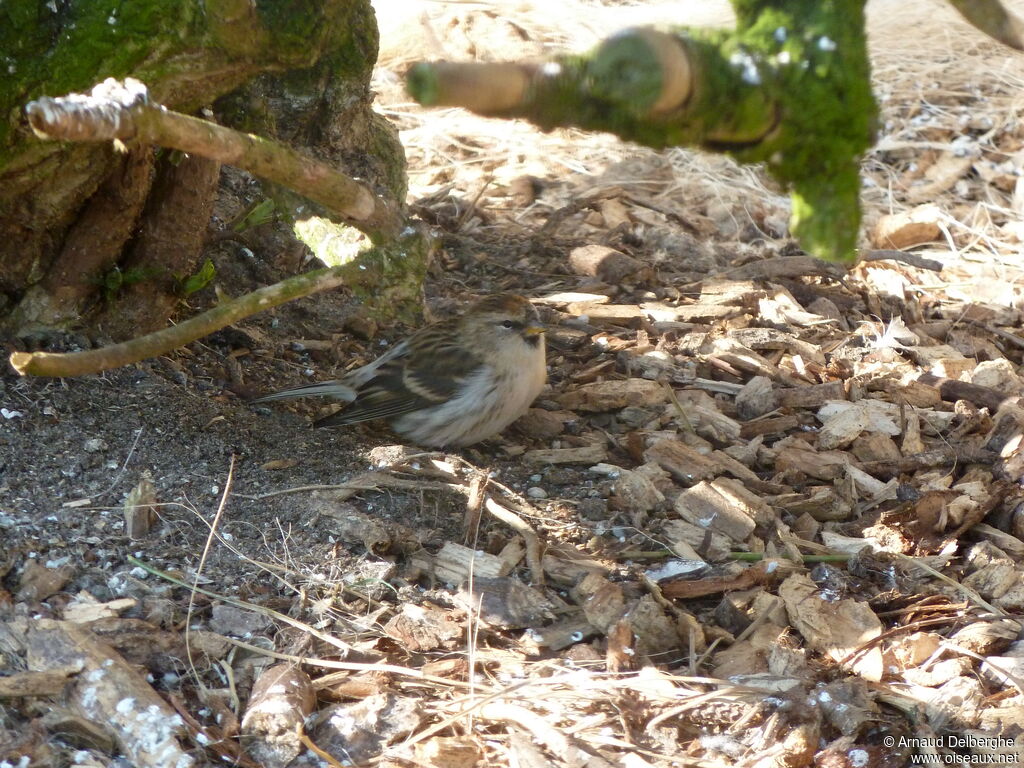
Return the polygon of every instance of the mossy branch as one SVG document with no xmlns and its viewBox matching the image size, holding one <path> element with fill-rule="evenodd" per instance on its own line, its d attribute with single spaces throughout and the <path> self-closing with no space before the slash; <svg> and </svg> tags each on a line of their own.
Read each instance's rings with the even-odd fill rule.
<svg viewBox="0 0 1024 768">
<path fill-rule="evenodd" d="M 118 344 L 103 348 L 74 353 L 16 352 L 10 355 L 10 364 L 19 374 L 54 377 L 79 376 L 118 367 L 166 353 L 249 316 L 292 300 L 343 285 L 353 288 L 377 289 L 390 271 L 403 269 L 403 259 L 415 265 L 426 261 L 425 250 L 431 247 L 433 240 L 411 227 L 392 246 L 367 250 L 348 263 L 295 276 L 226 302 L 202 314 L 165 329 Z"/>
<path fill-rule="evenodd" d="M 179 324 L 118 344 L 103 348 L 74 353 L 16 352 L 10 355 L 10 364 L 21 375 L 60 377 L 85 375 L 125 365 L 162 354 L 193 341 L 248 316 L 296 298 L 336 287 L 349 282 L 346 278 L 362 278 L 367 273 L 360 273 L 351 265 L 319 270 L 290 278 L 228 302 Z"/>
<path fill-rule="evenodd" d="M 828 4 L 812 0 L 734 0 L 738 23 L 735 30 L 674 29 L 667 31 L 634 28 L 613 36 L 587 54 L 556 56 L 545 64 L 420 62 L 410 70 L 407 83 L 411 95 L 424 105 L 464 106 L 487 116 L 528 119 L 546 130 L 563 125 L 603 131 L 655 148 L 689 145 L 729 154 L 743 162 L 762 162 L 795 196 L 791 229 L 809 253 L 834 261 L 852 262 L 860 218 L 858 159 L 873 141 L 877 108 L 871 93 L 862 0 L 837 0 Z"/>
<path fill-rule="evenodd" d="M 75 94 L 57 98 L 41 98 L 28 104 L 25 109 L 31 128 L 42 138 L 82 142 L 118 140 L 157 145 L 206 157 L 247 170 L 258 176 L 286 187 L 321 205 L 342 220 L 380 242 L 397 236 L 405 223 L 402 212 L 364 184 L 330 167 L 279 143 L 250 134 L 245 134 L 208 121 L 171 111 L 149 101 L 146 85 L 129 77 L 124 82 L 110 79 L 95 87 L 89 95 Z"/>
</svg>

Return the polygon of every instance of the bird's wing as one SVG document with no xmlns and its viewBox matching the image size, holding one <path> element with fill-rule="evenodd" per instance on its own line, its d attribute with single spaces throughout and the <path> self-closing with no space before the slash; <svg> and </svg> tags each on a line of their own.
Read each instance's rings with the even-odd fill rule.
<svg viewBox="0 0 1024 768">
<path fill-rule="evenodd" d="M 332 397 L 347 403 L 355 401 L 359 395 L 360 389 L 375 378 L 379 369 L 405 356 L 408 351 L 408 342 L 403 341 L 369 364 L 348 372 L 342 379 L 319 382 L 287 389 L 261 396 L 252 400 L 253 404 L 277 400 L 295 399 L 314 396 Z"/>
<path fill-rule="evenodd" d="M 465 341 L 458 336 L 455 321 L 448 321 L 428 327 L 410 339 L 409 355 L 405 361 L 402 378 L 405 388 L 434 403 L 444 402 L 456 396 L 469 377 L 483 365 L 483 361 L 466 347 Z"/>
<path fill-rule="evenodd" d="M 340 425 L 382 418 L 390 418 L 443 403 L 456 395 L 465 381 L 482 363 L 479 358 L 466 350 L 459 343 L 454 322 L 443 322 L 427 327 L 403 343 L 406 347 L 397 354 L 390 354 L 374 362 L 370 378 L 364 376 L 355 401 L 340 411 L 317 422 L 317 426 Z"/>
<path fill-rule="evenodd" d="M 376 365 L 369 378 L 363 377 L 362 385 L 358 390 L 354 401 L 340 411 L 315 422 L 315 426 L 334 426 L 362 422 L 382 418 L 389 418 L 430 406 L 434 402 L 411 390 L 404 383 L 403 376 L 407 360 L 406 355 L 397 355 L 380 365 Z"/>
</svg>

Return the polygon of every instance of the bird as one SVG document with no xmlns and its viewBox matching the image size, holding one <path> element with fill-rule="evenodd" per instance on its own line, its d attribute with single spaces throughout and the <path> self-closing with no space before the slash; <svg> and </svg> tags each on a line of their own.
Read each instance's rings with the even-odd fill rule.
<svg viewBox="0 0 1024 768">
<path fill-rule="evenodd" d="M 385 418 L 396 433 L 424 447 L 465 447 L 494 436 L 526 412 L 546 383 L 545 331 L 535 307 L 527 299 L 509 292 L 483 297 L 460 316 L 427 325 L 372 362 L 350 372 L 340 379 L 315 383 L 262 396 L 254 403 L 314 396 L 329 396 L 348 404 L 340 411 L 314 422 L 316 426 L 345 425 Z"/>
</svg>

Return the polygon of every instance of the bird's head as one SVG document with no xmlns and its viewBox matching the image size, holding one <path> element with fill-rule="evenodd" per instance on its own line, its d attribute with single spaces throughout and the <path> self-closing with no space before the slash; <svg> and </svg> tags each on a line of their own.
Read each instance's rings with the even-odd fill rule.
<svg viewBox="0 0 1024 768">
<path fill-rule="evenodd" d="M 545 329 L 535 308 L 529 301 L 515 294 L 504 293 L 486 297 L 472 306 L 463 317 L 463 332 L 475 343 L 482 346 L 500 345 L 505 346 L 512 340 L 518 340 L 533 348 L 541 344 Z"/>
</svg>

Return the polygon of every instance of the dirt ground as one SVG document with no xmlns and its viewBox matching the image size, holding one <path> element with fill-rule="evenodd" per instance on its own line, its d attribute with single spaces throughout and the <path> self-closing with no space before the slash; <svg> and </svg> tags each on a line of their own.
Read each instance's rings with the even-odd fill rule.
<svg viewBox="0 0 1024 768">
<path fill-rule="evenodd" d="M 378 425 L 311 429 L 319 403 L 251 406 L 251 395 L 337 375 L 374 358 L 412 329 L 373 326 L 343 291 L 304 299 L 247 320 L 167 357 L 75 380 L 0 379 L 0 669 L 6 675 L 46 668 L 48 638 L 86 608 L 103 648 L 77 646 L 90 664 L 144 672 L 119 681 L 119 698 L 160 696 L 179 751 L 199 765 L 499 765 L 900 766 L 931 752 L 949 764 L 1020 764 L 1024 713 L 1024 495 L 1020 490 L 1024 204 L 1024 58 L 967 27 L 944 3 L 871 3 L 872 59 L 883 116 L 879 144 L 864 161 L 865 251 L 893 247 L 878 231 L 906 233 L 909 210 L 928 232 L 909 258 L 863 263 L 847 274 L 811 262 L 787 238 L 788 199 L 760 171 L 680 149 L 658 153 L 569 129 L 546 133 L 453 110 L 421 111 L 402 94 L 400 75 L 415 58 L 514 58 L 590 44 L 617 28 L 684 15 L 693 23 L 729 23 L 729 7 L 713 3 L 618 4 L 562 0 L 543 4 L 423 3 L 414 14 L 379 4 L 384 40 L 375 86 L 381 111 L 398 124 L 410 161 L 410 204 L 443 238 L 425 288 L 429 317 L 444 317 L 479 295 L 512 290 L 535 300 L 549 324 L 549 386 L 529 415 L 502 436 L 454 455 L 421 453 Z M 11 695 L 0 688 L 0 765 L 174 765 L 151 746 L 125 746 L 131 728 L 93 725 L 72 696 Z M 270 228 L 210 246 L 220 283 L 235 294 L 278 280 L 295 268 L 294 251 Z M 249 720 L 239 750 L 239 722 L 265 694 L 252 684 L 270 662 L 306 659 L 299 683 L 317 703 L 291 706 L 314 743 L 295 741 L 293 722 L 276 743 Z M 575 265 L 584 246 L 606 246 L 626 255 L 620 272 L 594 275 Z M 129 538 L 123 504 L 132 492 L 157 512 L 148 533 Z M 724 514 L 727 506 L 740 521 L 694 538 L 694 509 Z M 244 609 L 148 572 L 143 566 L 262 610 Z M 928 743 L 955 733 L 977 734 L 972 744 Z M 471 573 L 455 544 L 483 554 Z M 245 179 L 227 169 L 224 187 L 238 190 Z"/>
</svg>

